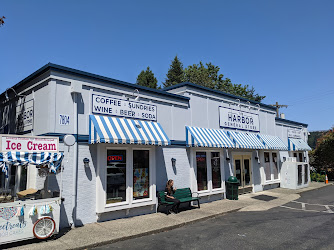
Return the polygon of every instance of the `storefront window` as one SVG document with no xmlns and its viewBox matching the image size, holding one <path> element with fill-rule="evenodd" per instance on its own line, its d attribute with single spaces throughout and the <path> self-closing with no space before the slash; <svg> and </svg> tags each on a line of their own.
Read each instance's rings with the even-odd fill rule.
<svg viewBox="0 0 334 250">
<path fill-rule="evenodd" d="M 271 180 L 271 173 L 270 158 L 269 152 L 265 152 L 264 155 L 264 169 L 266 177 L 266 180 Z"/>
<path fill-rule="evenodd" d="M 209 189 L 208 188 L 207 183 L 207 165 L 206 156 L 206 152 L 196 152 L 197 173 L 197 179 L 198 191 L 205 190 Z"/>
<path fill-rule="evenodd" d="M 106 202 L 107 204 L 121 202 L 126 200 L 126 150 L 107 150 L 107 187 Z"/>
<path fill-rule="evenodd" d="M 21 191 L 26 190 L 27 184 L 27 167 L 25 167 L 21 166 L 20 184 L 19 189 Z"/>
<path fill-rule="evenodd" d="M 304 158 L 303 160 L 304 156 L 303 158 L 303 153 L 299 153 L 299 162 L 304 162 Z"/>
<path fill-rule="evenodd" d="M 221 176 L 220 161 L 220 157 L 219 152 L 211 152 L 211 159 L 212 177 L 212 184 L 214 189 L 217 188 L 221 188 Z"/>
<path fill-rule="evenodd" d="M 280 179 L 279 178 L 279 169 L 277 153 L 274 153 L 264 152 L 264 169 L 267 181 Z"/>
<path fill-rule="evenodd" d="M 149 178 L 149 151 L 147 150 L 134 150 L 133 153 L 133 198 L 134 200 L 146 198 L 149 198 L 149 189 L 150 185 Z"/>
<path fill-rule="evenodd" d="M 279 173 L 278 168 L 277 157 L 277 153 L 272 153 L 273 167 L 273 169 L 274 179 L 278 179 L 278 171 Z"/>
</svg>

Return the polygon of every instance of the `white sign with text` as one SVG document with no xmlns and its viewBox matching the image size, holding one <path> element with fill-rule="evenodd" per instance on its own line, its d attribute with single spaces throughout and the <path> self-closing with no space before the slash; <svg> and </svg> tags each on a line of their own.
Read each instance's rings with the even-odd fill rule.
<svg viewBox="0 0 334 250">
<path fill-rule="evenodd" d="M 302 133 L 301 129 L 289 129 L 287 130 L 288 136 L 288 138 L 294 138 L 301 139 L 302 137 Z"/>
<path fill-rule="evenodd" d="M 1 151 L 4 152 L 10 151 L 31 152 L 55 152 L 53 153 L 59 152 L 59 139 L 56 137 L 32 137 L 28 136 L 8 135 L 1 135 Z"/>
<path fill-rule="evenodd" d="M 34 101 L 32 100 L 22 103 L 16 107 L 16 131 L 19 132 L 25 132 L 33 129 L 34 115 Z"/>
<path fill-rule="evenodd" d="M 223 107 L 219 107 L 220 127 L 227 128 L 239 129 L 241 130 L 254 131 L 259 132 L 260 130 L 259 115 L 257 114 L 247 112 Z"/>
<path fill-rule="evenodd" d="M 109 97 L 93 94 L 92 97 L 92 113 L 106 115 L 117 116 L 136 119 L 155 121 L 157 120 L 157 109 L 156 105 L 152 105 L 139 102 L 125 100 Z"/>
</svg>

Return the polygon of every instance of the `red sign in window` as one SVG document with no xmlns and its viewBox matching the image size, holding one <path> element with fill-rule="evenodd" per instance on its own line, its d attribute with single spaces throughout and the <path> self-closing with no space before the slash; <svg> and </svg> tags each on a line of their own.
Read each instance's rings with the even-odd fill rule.
<svg viewBox="0 0 334 250">
<path fill-rule="evenodd" d="M 121 155 L 109 155 L 107 158 L 108 161 L 115 162 L 119 162 L 123 161 L 123 156 Z"/>
</svg>

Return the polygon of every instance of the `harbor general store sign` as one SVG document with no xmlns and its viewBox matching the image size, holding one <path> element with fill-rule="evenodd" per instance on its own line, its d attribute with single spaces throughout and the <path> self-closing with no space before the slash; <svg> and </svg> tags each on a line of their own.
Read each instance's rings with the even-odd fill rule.
<svg viewBox="0 0 334 250">
<path fill-rule="evenodd" d="M 137 119 L 155 121 L 157 120 L 157 109 L 156 105 L 151 105 L 139 102 L 125 100 L 93 94 L 92 95 L 92 113 L 106 115 L 118 116 L 123 117 Z"/>
<path fill-rule="evenodd" d="M 4 152 L 10 151 L 31 152 L 49 152 L 54 153 L 59 152 L 59 139 L 56 137 L 31 137 L 27 136 L 9 135 L 0 135 L 1 137 L 1 151 Z"/>
<path fill-rule="evenodd" d="M 232 109 L 223 107 L 219 107 L 220 127 L 227 128 L 239 129 L 241 130 L 254 131 L 258 132 L 260 131 L 259 120 L 259 115 L 257 114 Z"/>
</svg>

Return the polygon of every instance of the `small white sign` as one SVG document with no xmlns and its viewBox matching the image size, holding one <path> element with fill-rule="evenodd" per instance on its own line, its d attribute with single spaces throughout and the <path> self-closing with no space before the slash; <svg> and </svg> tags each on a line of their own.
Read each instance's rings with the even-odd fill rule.
<svg viewBox="0 0 334 250">
<path fill-rule="evenodd" d="M 146 103 L 125 100 L 104 96 L 92 94 L 92 113 L 99 114 L 107 115 L 124 117 L 136 119 L 155 121 L 157 120 L 157 109 L 156 105 L 144 104 Z"/>
<path fill-rule="evenodd" d="M 19 132 L 25 132 L 33 129 L 34 115 L 34 101 L 32 100 L 22 103 L 16 107 L 16 131 Z"/>
<path fill-rule="evenodd" d="M 227 128 L 241 129 L 242 130 L 253 131 L 260 132 L 259 115 L 257 114 L 247 112 L 223 107 L 219 107 L 220 127 Z"/>
<path fill-rule="evenodd" d="M 290 138 L 294 138 L 301 139 L 302 137 L 302 133 L 301 129 L 289 129 L 287 130 L 288 134 L 289 139 Z"/>
<path fill-rule="evenodd" d="M 4 152 L 10 151 L 31 152 L 59 152 L 59 139 L 56 137 L 32 137 L 28 136 L 8 135 L 1 135 L 1 151 Z"/>
<path fill-rule="evenodd" d="M 64 126 L 70 125 L 70 117 L 69 115 L 61 114 L 59 116 L 59 125 Z"/>
</svg>

